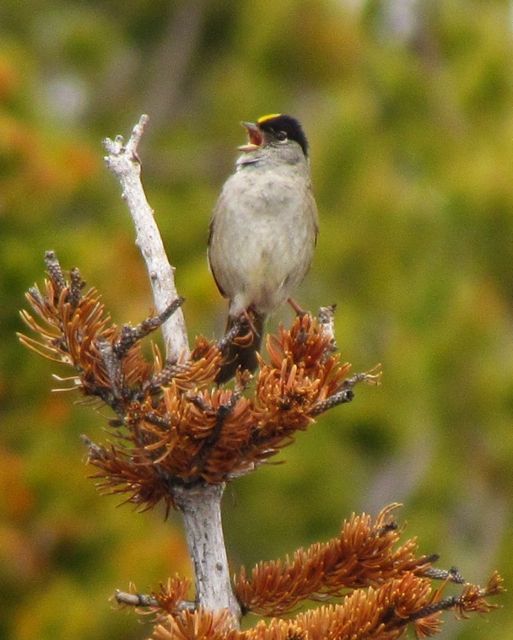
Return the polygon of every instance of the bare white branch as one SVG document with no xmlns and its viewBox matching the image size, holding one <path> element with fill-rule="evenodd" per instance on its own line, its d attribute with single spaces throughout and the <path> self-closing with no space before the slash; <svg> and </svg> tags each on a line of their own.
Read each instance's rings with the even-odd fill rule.
<svg viewBox="0 0 513 640">
<path fill-rule="evenodd" d="M 186 536 L 190 555 L 193 560 L 196 584 L 196 597 L 201 606 L 210 610 L 228 609 L 233 617 L 233 626 L 237 627 L 241 614 L 240 607 L 232 591 L 221 518 L 221 501 L 225 485 L 199 485 L 195 487 L 184 488 L 175 487 L 173 494 L 177 504 L 183 514 Z"/>
<path fill-rule="evenodd" d="M 178 296 L 174 279 L 174 269 L 169 263 L 159 231 L 154 218 L 154 213 L 147 201 L 141 182 L 141 167 L 137 152 L 138 146 L 148 120 L 148 116 L 142 115 L 132 132 L 126 145 L 122 136 L 118 136 L 113 140 L 107 138 L 103 143 L 108 154 L 105 158 L 108 167 L 118 179 L 121 185 L 123 198 L 127 204 L 136 229 L 136 242 L 145 260 L 152 288 L 154 302 L 157 313 L 162 313 Z M 169 360 L 176 361 L 180 358 L 185 358 L 190 354 L 184 316 L 180 308 L 161 326 L 166 348 L 166 355 Z"/>
<path fill-rule="evenodd" d="M 224 489 L 222 485 L 200 485 L 193 487 L 173 487 L 173 494 L 177 504 L 183 513 L 186 537 L 195 572 L 197 604 L 211 610 L 228 609 L 232 614 L 234 628 L 238 627 L 241 611 L 232 589 L 221 521 L 221 501 Z M 148 117 L 143 115 L 133 130 L 130 138 L 126 144 L 121 136 L 105 140 L 104 144 L 108 154 L 105 159 L 108 166 L 121 183 L 123 197 L 127 203 L 136 228 L 136 243 L 145 259 L 152 287 L 156 310 L 161 315 L 178 296 L 174 281 L 173 269 L 169 264 L 153 214 L 145 196 L 140 177 L 141 170 L 137 150 Z M 178 309 L 162 326 L 166 347 L 167 358 L 172 361 L 186 358 L 190 354 L 182 309 Z M 154 602 L 139 595 L 117 594 L 118 601 L 138 606 L 153 606 Z"/>
</svg>

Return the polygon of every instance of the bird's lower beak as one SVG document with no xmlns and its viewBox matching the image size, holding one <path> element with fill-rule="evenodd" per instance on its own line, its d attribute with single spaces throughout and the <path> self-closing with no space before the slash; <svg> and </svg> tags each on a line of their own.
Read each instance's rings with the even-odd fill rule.
<svg viewBox="0 0 513 640">
<path fill-rule="evenodd" d="M 239 150 L 247 152 L 252 151 L 258 149 L 262 145 L 263 141 L 263 136 L 257 124 L 250 122 L 241 122 L 242 126 L 246 129 L 248 136 L 248 142 L 246 145 L 242 145 L 238 147 Z"/>
</svg>

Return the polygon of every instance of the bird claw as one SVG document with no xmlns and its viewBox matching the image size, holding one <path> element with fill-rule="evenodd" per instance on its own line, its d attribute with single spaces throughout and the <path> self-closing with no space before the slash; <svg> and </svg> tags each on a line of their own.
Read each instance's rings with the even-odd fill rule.
<svg viewBox="0 0 513 640">
<path fill-rule="evenodd" d="M 308 313 L 308 312 L 299 305 L 296 300 L 292 299 L 294 298 L 288 297 L 287 301 L 292 308 L 296 314 L 297 316 L 302 317 Z"/>
</svg>

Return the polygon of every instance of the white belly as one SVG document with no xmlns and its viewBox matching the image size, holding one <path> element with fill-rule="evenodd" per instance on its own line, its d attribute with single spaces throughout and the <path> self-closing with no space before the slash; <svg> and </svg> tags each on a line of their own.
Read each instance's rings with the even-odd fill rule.
<svg viewBox="0 0 513 640">
<path fill-rule="evenodd" d="M 212 234 L 209 255 L 212 271 L 225 296 L 231 299 L 230 314 L 237 315 L 251 305 L 260 313 L 268 313 L 284 302 L 303 279 L 309 267 L 313 252 L 316 230 L 315 205 L 311 197 L 308 180 L 299 180 L 287 174 L 270 176 L 268 172 L 256 173 L 248 186 L 248 178 L 240 172 L 235 174 L 226 182 L 217 207 L 214 213 Z"/>
</svg>

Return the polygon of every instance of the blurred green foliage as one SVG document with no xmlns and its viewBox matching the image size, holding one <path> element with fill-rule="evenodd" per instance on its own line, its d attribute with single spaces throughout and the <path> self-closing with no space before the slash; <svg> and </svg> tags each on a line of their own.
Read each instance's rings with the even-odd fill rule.
<svg viewBox="0 0 513 640">
<path fill-rule="evenodd" d="M 116 587 L 156 588 L 169 574 L 190 572 L 178 516 L 164 523 L 162 513 L 138 515 L 112 498 L 99 498 L 87 476 L 80 433 L 102 439 L 106 412 L 74 405 L 71 395 L 51 394 L 53 365 L 21 349 L 14 336 L 25 289 L 42 278 L 44 249 L 55 249 L 65 267 L 79 266 L 86 281 L 100 290 L 116 322 L 141 320 L 151 308 L 150 289 L 117 184 L 102 166 L 101 138 L 127 132 L 143 111 L 152 119 L 141 150 L 145 186 L 174 263 L 190 334 L 220 335 L 226 309 L 207 270 L 205 251 L 209 213 L 244 135 L 237 122 L 271 112 L 290 112 L 301 119 L 309 136 L 321 231 L 314 265 L 298 297 L 309 309 L 337 301 L 337 335 L 341 353 L 360 371 L 382 361 L 385 381 L 379 389 L 358 389 L 354 403 L 332 412 L 282 454 L 287 465 L 271 465 L 229 486 L 225 502 L 225 530 L 234 567 L 272 557 L 334 534 L 345 515 L 365 509 L 375 513 L 388 502 L 403 501 L 408 535 L 418 535 L 422 552 L 440 552 L 442 566 L 457 565 L 468 580 L 483 581 L 495 566 L 513 583 L 511 551 L 513 480 L 513 16 L 507 0 L 341 1 L 330 0 L 124 2 L 5 0 L 0 8 L 0 332 L 0 416 L 0 637 L 23 640 L 143 638 L 146 632 L 131 615 L 113 611 L 107 600 Z M 443 638 L 513 637 L 513 621 L 505 595 L 505 608 L 487 618 L 446 625 Z M 290 320 L 290 310 L 282 309 L 274 321 Z M 401 23 L 401 5 L 413 7 Z"/>
</svg>

